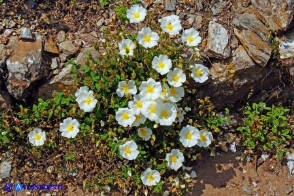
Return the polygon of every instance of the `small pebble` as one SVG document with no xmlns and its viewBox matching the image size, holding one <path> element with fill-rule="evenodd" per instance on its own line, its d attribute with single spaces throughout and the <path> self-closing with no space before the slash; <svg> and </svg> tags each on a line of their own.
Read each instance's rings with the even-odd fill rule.
<svg viewBox="0 0 294 196">
<path fill-rule="evenodd" d="M 248 186 L 244 185 L 243 184 L 242 189 L 243 191 L 248 194 L 252 194 L 252 192 L 250 188 Z"/>
<path fill-rule="evenodd" d="M 287 195 L 289 195 L 292 191 L 293 193 L 293 189 L 291 185 L 286 185 L 284 189 L 286 194 Z"/>
</svg>

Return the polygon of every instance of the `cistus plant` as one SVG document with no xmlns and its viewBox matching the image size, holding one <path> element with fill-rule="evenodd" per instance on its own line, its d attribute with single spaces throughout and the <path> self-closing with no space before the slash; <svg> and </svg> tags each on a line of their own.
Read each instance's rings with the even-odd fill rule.
<svg viewBox="0 0 294 196">
<path fill-rule="evenodd" d="M 284 153 L 288 151 L 289 141 L 292 139 L 293 133 L 291 133 L 288 123 L 287 115 L 290 110 L 281 106 L 277 106 L 267 107 L 265 103 L 261 102 L 259 103 L 253 103 L 251 106 L 247 105 L 244 111 L 244 120 L 243 125 L 237 129 L 242 133 L 244 140 L 243 145 L 248 147 L 256 152 L 259 151 L 263 151 L 271 153 L 275 153 L 282 160 Z"/>
</svg>

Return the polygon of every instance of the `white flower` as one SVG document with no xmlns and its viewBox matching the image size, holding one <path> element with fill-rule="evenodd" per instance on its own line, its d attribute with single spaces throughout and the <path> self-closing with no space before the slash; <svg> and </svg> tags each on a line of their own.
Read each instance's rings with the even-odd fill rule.
<svg viewBox="0 0 294 196">
<path fill-rule="evenodd" d="M 170 89 L 168 85 L 165 83 L 163 83 L 162 88 L 161 94 L 160 97 L 163 101 L 168 101 L 170 97 L 169 92 L 170 94 Z"/>
<path fill-rule="evenodd" d="M 176 171 L 181 167 L 183 162 L 185 161 L 184 158 L 183 153 L 179 151 L 181 150 L 176 149 L 172 149 L 171 152 L 172 153 L 167 153 L 166 157 L 167 163 L 167 164 L 170 168 L 175 170 Z"/>
<path fill-rule="evenodd" d="M 201 83 L 205 82 L 208 78 L 209 73 L 209 69 L 203 65 L 199 64 L 195 64 L 194 68 L 193 66 L 191 77 L 197 82 Z"/>
<path fill-rule="evenodd" d="M 168 126 L 172 124 L 175 120 L 177 114 L 176 109 L 171 103 L 162 103 L 164 104 L 160 104 L 156 112 L 159 119 L 159 124 L 162 125 Z"/>
<path fill-rule="evenodd" d="M 141 111 L 143 115 L 147 118 L 152 121 L 154 121 L 158 120 L 157 111 L 160 104 L 161 106 L 162 102 L 163 101 L 158 100 L 156 101 L 146 101 L 144 104 L 142 111 Z"/>
<path fill-rule="evenodd" d="M 182 25 L 181 27 L 179 16 L 175 15 L 171 15 L 169 16 L 164 17 L 160 20 L 161 24 L 162 25 L 160 25 L 163 31 L 168 33 L 168 34 L 172 36 L 178 34 L 179 32 L 182 28 Z"/>
<path fill-rule="evenodd" d="M 156 71 L 162 75 L 166 74 L 167 73 L 168 73 L 172 66 L 172 62 L 171 59 L 167 58 L 169 57 L 165 55 L 159 55 L 159 57 L 155 56 L 152 61 L 152 68 L 156 70 Z"/>
<path fill-rule="evenodd" d="M 191 108 L 190 107 L 186 107 L 184 108 L 186 112 L 192 111 L 191 110 Z"/>
<path fill-rule="evenodd" d="M 152 169 L 148 168 L 142 173 L 141 178 L 141 179 L 144 185 L 151 186 L 155 185 L 159 182 L 161 177 L 160 178 L 160 174 L 159 172 L 155 170 L 150 170 Z"/>
<path fill-rule="evenodd" d="M 142 125 L 140 124 L 144 124 L 146 121 L 146 117 L 142 114 L 135 114 L 135 118 L 136 118 L 132 125 L 133 126 L 137 126 L 135 127 Z"/>
<path fill-rule="evenodd" d="M 137 89 L 135 83 L 135 81 L 131 80 L 127 81 L 123 81 L 119 82 L 118 86 L 118 90 L 117 88 L 116 92 L 119 97 L 123 97 L 125 95 L 131 94 L 135 94 L 137 93 Z"/>
<path fill-rule="evenodd" d="M 200 133 L 200 137 L 199 137 L 197 145 L 200 147 L 206 147 L 210 145 L 213 138 L 212 133 L 210 132 L 205 131 L 201 130 Z"/>
<path fill-rule="evenodd" d="M 28 134 L 29 140 L 32 145 L 37 146 L 41 146 L 43 145 L 45 140 L 46 140 L 46 135 L 44 130 L 43 132 L 40 128 L 36 128 Z"/>
<path fill-rule="evenodd" d="M 198 142 L 199 137 L 200 139 L 200 133 L 198 129 L 192 126 L 188 125 L 187 126 L 182 128 L 179 135 L 180 135 L 180 140 L 184 147 L 190 147 L 195 146 Z"/>
<path fill-rule="evenodd" d="M 144 100 L 155 100 L 160 96 L 162 89 L 160 82 L 156 82 L 154 79 L 150 78 L 146 81 L 143 81 L 140 86 L 139 88 L 140 92 L 140 94 Z"/>
<path fill-rule="evenodd" d="M 170 101 L 175 103 L 181 100 L 182 98 L 183 96 L 184 98 L 184 88 L 182 87 L 170 87 L 169 92 L 169 99 Z"/>
<path fill-rule="evenodd" d="M 133 160 L 137 158 L 135 157 L 137 157 L 139 153 L 137 144 L 132 140 L 130 141 L 128 141 L 124 144 L 119 146 L 120 155 L 124 158 L 128 159 L 129 160 Z"/>
<path fill-rule="evenodd" d="M 199 32 L 194 29 L 195 28 L 189 28 L 191 29 L 186 29 L 183 33 L 181 38 L 183 42 L 187 44 L 187 46 L 197 46 L 201 41 L 201 37 L 199 36 Z"/>
<path fill-rule="evenodd" d="M 186 113 L 182 108 L 178 108 L 177 113 L 178 122 L 180 122 L 180 123 L 184 120 L 184 116 Z"/>
<path fill-rule="evenodd" d="M 145 48 L 151 48 L 157 45 L 158 43 L 159 37 L 157 33 L 156 32 L 152 32 L 152 30 L 148 27 L 144 28 L 142 28 L 142 30 L 138 32 L 137 40 L 139 44 L 143 46 Z"/>
<path fill-rule="evenodd" d="M 169 71 L 167 75 L 167 80 L 170 85 L 175 87 L 179 87 L 183 85 L 181 84 L 186 81 L 186 76 L 181 69 L 177 68 L 176 67 L 173 71 Z"/>
<path fill-rule="evenodd" d="M 79 97 L 81 93 L 86 92 L 90 91 L 88 90 L 90 89 L 86 86 L 82 86 L 84 87 L 81 87 L 77 90 L 75 94 L 76 98 L 78 98 Z"/>
<path fill-rule="evenodd" d="M 133 50 L 135 49 L 135 45 L 132 40 L 128 39 L 124 39 L 118 44 L 119 46 L 119 50 L 120 50 L 119 54 L 124 57 L 125 55 L 128 56 L 133 56 Z"/>
<path fill-rule="evenodd" d="M 95 107 L 97 103 L 97 98 L 96 100 L 93 94 L 93 91 L 85 91 L 80 93 L 79 94 L 79 95 L 76 100 L 77 101 L 80 108 L 81 109 L 85 112 L 92 112 Z"/>
<path fill-rule="evenodd" d="M 128 103 L 128 107 L 134 111 L 136 115 L 140 113 L 143 108 L 143 103 L 142 99 L 140 95 L 134 95 L 134 99 L 133 101 L 129 101 Z"/>
<path fill-rule="evenodd" d="M 138 136 L 140 137 L 145 141 L 147 141 L 151 138 L 152 134 L 152 130 L 146 127 L 142 127 L 144 128 L 139 128 L 138 131 Z"/>
<path fill-rule="evenodd" d="M 137 23 L 142 22 L 145 18 L 147 11 L 146 9 L 141 6 L 137 4 L 134 5 L 130 8 L 127 10 L 127 17 L 130 21 L 130 23 Z"/>
<path fill-rule="evenodd" d="M 73 118 L 69 117 L 65 119 L 64 118 L 63 123 L 60 123 L 60 131 L 62 132 L 61 135 L 68 138 L 72 138 L 76 137 L 77 133 L 79 132 L 79 128 L 80 124 L 79 123 L 76 119 L 71 119 Z"/>
<path fill-rule="evenodd" d="M 128 108 L 119 108 L 117 112 L 116 113 L 115 119 L 117 120 L 118 124 L 122 125 L 124 127 L 131 126 L 135 120 L 136 119 L 134 111 Z"/>
</svg>

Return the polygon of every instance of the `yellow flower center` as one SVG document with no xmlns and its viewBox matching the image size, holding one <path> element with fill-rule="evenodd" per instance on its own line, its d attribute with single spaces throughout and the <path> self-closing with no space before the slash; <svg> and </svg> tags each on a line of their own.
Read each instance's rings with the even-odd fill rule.
<svg viewBox="0 0 294 196">
<path fill-rule="evenodd" d="M 165 66 L 166 65 L 162 62 L 161 61 L 158 65 L 159 68 L 163 69 Z"/>
<path fill-rule="evenodd" d="M 88 97 L 85 99 L 85 101 L 88 105 L 92 103 L 92 98 Z"/>
<path fill-rule="evenodd" d="M 170 158 L 170 161 L 174 163 L 177 161 L 177 157 L 174 155 L 173 154 Z"/>
<path fill-rule="evenodd" d="M 151 113 L 155 113 L 156 111 L 156 107 L 155 106 L 151 106 L 149 109 L 150 114 Z"/>
<path fill-rule="evenodd" d="M 133 14 L 133 17 L 137 19 L 141 18 L 140 17 L 140 13 L 137 12 Z"/>
<path fill-rule="evenodd" d="M 127 85 L 123 85 L 122 88 L 123 92 L 127 92 L 129 90 L 129 86 Z"/>
<path fill-rule="evenodd" d="M 185 134 L 185 138 L 188 140 L 192 139 L 192 133 L 189 132 Z"/>
<path fill-rule="evenodd" d="M 198 76 L 202 76 L 203 74 L 201 69 L 197 69 L 195 72 L 195 75 Z"/>
<path fill-rule="evenodd" d="M 179 80 L 179 77 L 176 73 L 174 76 L 173 74 L 172 80 L 176 82 L 180 81 Z"/>
<path fill-rule="evenodd" d="M 148 174 L 147 177 L 148 182 L 149 181 L 153 181 L 155 177 L 154 176 L 153 174 Z"/>
<path fill-rule="evenodd" d="M 188 42 L 193 42 L 194 41 L 194 37 L 190 36 L 188 36 L 187 39 Z"/>
<path fill-rule="evenodd" d="M 169 114 L 167 110 L 163 110 L 161 113 L 161 117 L 163 118 L 167 118 Z"/>
<path fill-rule="evenodd" d="M 72 124 L 68 125 L 67 128 L 68 132 L 72 132 L 74 128 Z"/>
<path fill-rule="evenodd" d="M 170 94 L 173 96 L 175 96 L 177 94 L 177 90 L 176 92 L 175 88 L 171 88 L 170 90 Z"/>
<path fill-rule="evenodd" d="M 165 27 L 170 31 L 172 31 L 174 28 L 174 26 L 170 23 Z"/>
<path fill-rule="evenodd" d="M 39 141 L 41 138 L 41 136 L 38 132 L 35 136 L 35 140 Z"/>
<path fill-rule="evenodd" d="M 130 154 L 131 153 L 131 149 L 129 147 L 125 147 L 124 150 L 124 151 L 126 154 Z"/>
<path fill-rule="evenodd" d="M 149 43 L 151 41 L 151 37 L 149 35 L 145 35 L 143 39 L 144 41 Z"/>
<path fill-rule="evenodd" d="M 200 141 L 205 142 L 207 139 L 208 138 L 204 135 L 200 135 Z"/>
<path fill-rule="evenodd" d="M 164 97 L 165 96 L 167 95 L 167 89 L 163 89 L 161 93 Z"/>
<path fill-rule="evenodd" d="M 123 113 L 122 116 L 123 120 L 128 120 L 129 118 L 129 114 L 127 113 Z"/>
<path fill-rule="evenodd" d="M 146 90 L 147 90 L 148 93 L 153 93 L 154 91 L 154 87 L 150 85 L 151 86 L 148 86 Z"/>
<path fill-rule="evenodd" d="M 126 54 L 127 54 L 131 51 L 131 47 L 127 45 L 127 47 L 126 45 L 124 49 Z"/>
<path fill-rule="evenodd" d="M 138 121 L 142 118 L 141 117 L 140 115 L 135 115 L 135 117 L 136 119 L 134 120 Z"/>
<path fill-rule="evenodd" d="M 137 101 L 135 105 L 137 108 L 142 108 L 142 102 L 141 101 Z"/>
<path fill-rule="evenodd" d="M 143 128 L 141 128 L 141 134 L 142 136 L 146 136 L 147 135 L 147 131 Z"/>
</svg>

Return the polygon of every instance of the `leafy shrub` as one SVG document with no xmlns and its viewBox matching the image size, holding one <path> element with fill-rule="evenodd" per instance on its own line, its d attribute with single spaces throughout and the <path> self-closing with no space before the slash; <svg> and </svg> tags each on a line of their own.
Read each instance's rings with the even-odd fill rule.
<svg viewBox="0 0 294 196">
<path fill-rule="evenodd" d="M 248 147 L 254 150 L 261 150 L 269 152 L 275 152 L 277 156 L 281 159 L 283 158 L 283 154 L 288 151 L 287 146 L 292 138 L 292 134 L 288 125 L 287 114 L 290 110 L 281 106 L 277 107 L 273 105 L 272 107 L 267 107 L 265 103 L 261 102 L 259 103 L 253 103 L 252 106 L 246 106 L 244 113 L 245 118 L 243 126 L 237 129 L 243 134 L 244 140 L 243 145 Z"/>
</svg>

